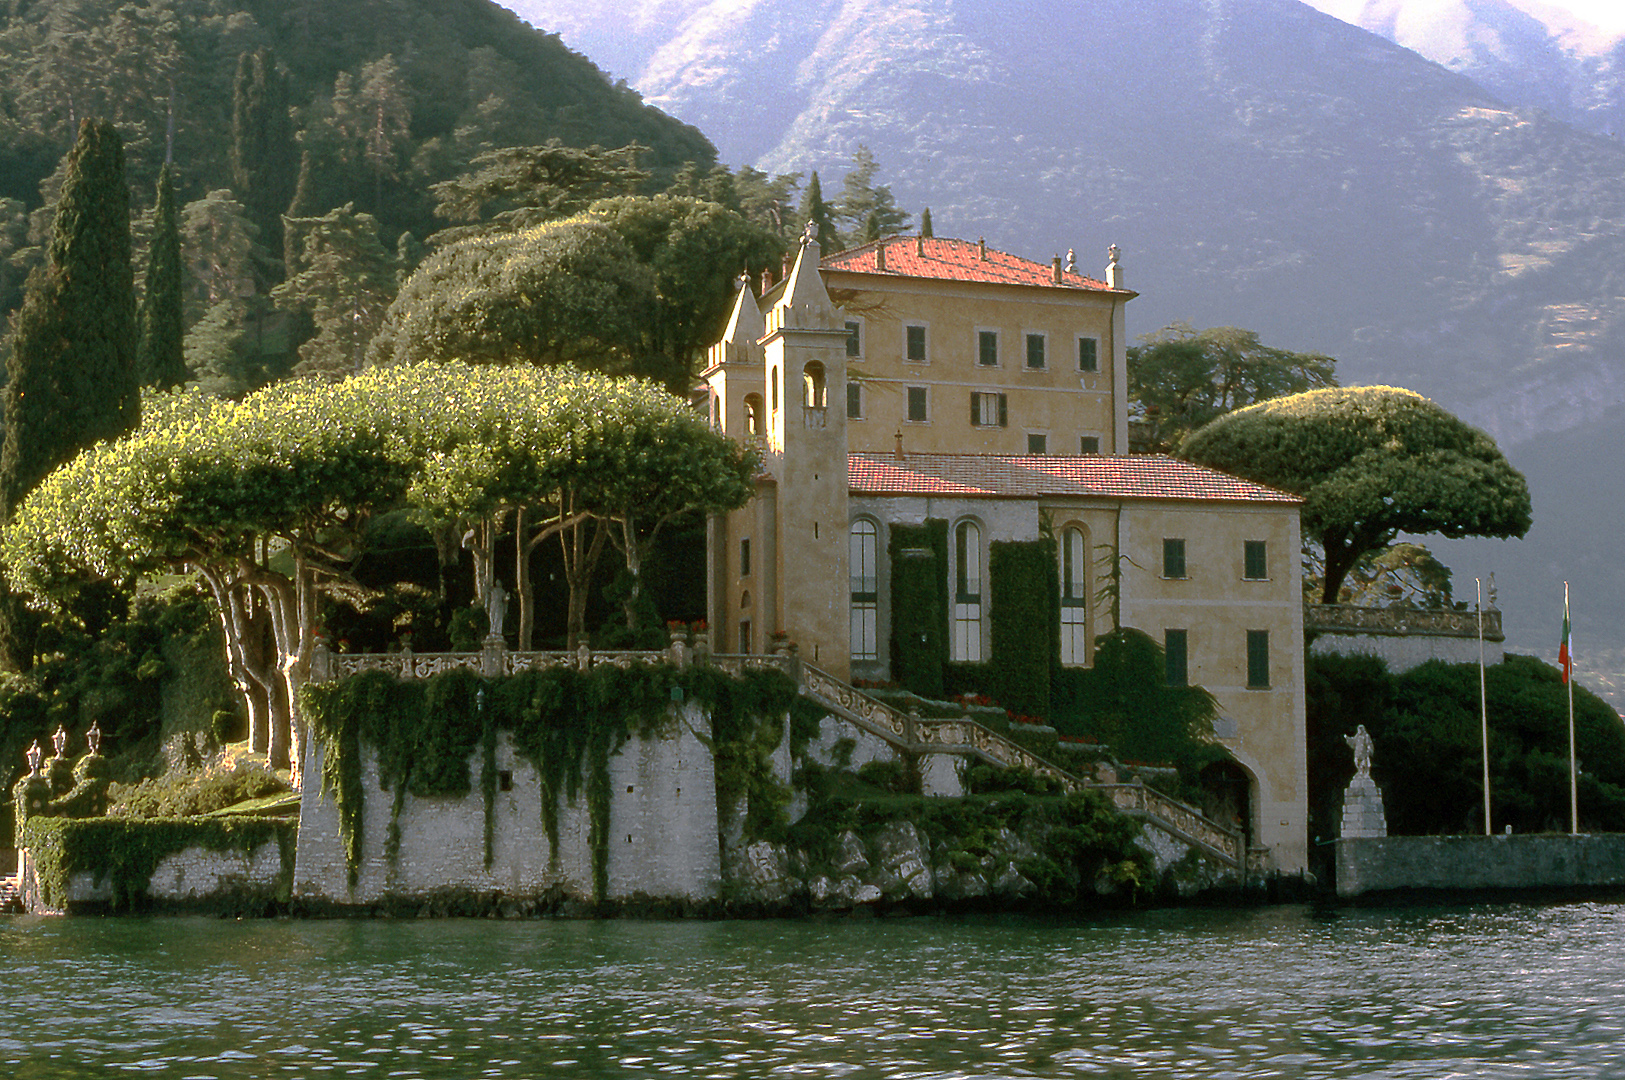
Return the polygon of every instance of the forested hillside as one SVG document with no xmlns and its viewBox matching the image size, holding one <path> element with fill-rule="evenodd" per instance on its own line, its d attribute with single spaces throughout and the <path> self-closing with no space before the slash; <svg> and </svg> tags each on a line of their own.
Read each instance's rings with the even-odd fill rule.
<svg viewBox="0 0 1625 1080">
<path fill-rule="evenodd" d="M 591 62 L 487 0 L 150 0 L 13 0 L 0 6 L 0 312 L 13 309 L 47 224 L 60 163 L 83 117 L 107 116 L 124 138 L 137 214 L 151 205 L 160 166 L 169 155 L 177 167 L 177 200 L 184 205 L 227 191 L 195 222 L 194 229 L 219 235 L 238 211 L 252 224 L 261 262 L 283 255 L 277 219 L 294 197 L 303 153 L 311 156 L 299 212 L 316 216 L 348 203 L 376 218 L 382 243 L 392 247 L 404 231 L 420 238 L 446 224 L 434 218 L 430 184 L 464 173 L 474 155 L 498 146 L 541 144 L 554 137 L 571 146 L 646 146 L 641 166 L 667 179 L 683 162 L 713 163 L 716 151 L 701 133 L 643 104 L 635 91 L 612 83 Z"/>
</svg>

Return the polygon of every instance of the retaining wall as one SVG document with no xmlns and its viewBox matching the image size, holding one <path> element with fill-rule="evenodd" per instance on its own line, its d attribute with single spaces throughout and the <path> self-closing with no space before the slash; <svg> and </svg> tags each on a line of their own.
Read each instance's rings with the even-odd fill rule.
<svg viewBox="0 0 1625 1080">
<path fill-rule="evenodd" d="M 1408 890 L 1483 890 L 1589 888 L 1625 886 L 1625 835 L 1456 836 L 1363 838 L 1337 841 L 1337 895 L 1351 897 L 1369 893 Z"/>
<path fill-rule="evenodd" d="M 375 750 L 363 746 L 361 853 L 356 886 L 350 889 L 336 801 L 320 793 L 321 751 L 315 743 L 310 747 L 302 805 L 294 880 L 294 897 L 350 904 L 459 892 L 534 899 L 556 891 L 577 899 L 593 899 L 591 815 L 585 790 L 572 803 L 562 794 L 558 801 L 558 856 L 555 863 L 542 817 L 541 784 L 535 767 L 515 752 L 505 731 L 497 739 L 496 770 L 510 775 L 510 790 L 497 790 L 492 812 L 492 864 L 485 866 L 485 811 L 479 780 L 483 767 L 477 750 L 468 763 L 474 790 L 466 797 L 418 798 L 407 794 L 399 818 L 400 839 L 397 859 L 385 857 L 394 793 L 380 789 Z M 695 733 L 709 728 L 709 718 L 693 704 L 683 707 L 670 737 L 632 738 L 609 762 L 610 784 L 608 886 L 604 899 L 646 897 L 708 899 L 719 894 L 721 877 L 714 767 L 710 753 Z"/>
</svg>

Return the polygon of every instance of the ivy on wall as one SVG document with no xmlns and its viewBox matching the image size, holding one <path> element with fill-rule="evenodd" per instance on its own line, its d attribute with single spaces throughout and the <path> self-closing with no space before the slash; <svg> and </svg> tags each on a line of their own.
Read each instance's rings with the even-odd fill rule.
<svg viewBox="0 0 1625 1080">
<path fill-rule="evenodd" d="M 74 873 L 91 872 L 97 885 L 107 882 L 112 888 L 114 910 L 128 910 L 144 898 L 157 863 L 190 847 L 249 854 L 266 843 L 278 843 L 282 862 L 277 889 L 278 898 L 287 899 L 292 883 L 297 823 L 286 819 L 240 816 L 227 818 L 161 819 L 34 817 L 20 829 L 23 846 L 27 847 L 36 867 L 42 900 L 51 908 L 62 909 L 67 901 L 69 883 Z"/>
<path fill-rule="evenodd" d="M 754 836 L 781 830 L 789 792 L 773 776 L 772 755 L 784 737 L 784 714 L 791 714 L 792 737 L 804 743 L 816 730 L 820 710 L 798 696 L 794 682 L 780 670 L 754 670 L 738 678 L 701 665 L 687 669 L 658 664 L 627 666 L 599 665 L 584 674 L 572 668 L 548 669 L 488 680 L 466 669 L 447 672 L 422 681 L 406 681 L 384 672 L 367 672 L 342 682 L 307 686 L 301 703 L 324 752 L 322 786 L 337 802 L 350 886 L 355 887 L 361 859 L 362 743 L 377 749 L 380 786 L 393 795 L 385 855 L 392 867 L 399 856 L 399 819 L 406 795 L 463 797 L 473 790 L 468 761 L 479 750 L 487 869 L 492 863 L 497 732 L 508 731 L 516 753 L 535 767 L 541 788 L 540 811 L 554 865 L 558 861 L 560 801 L 588 800 L 594 896 L 602 900 L 608 888 L 610 760 L 631 738 L 665 737 L 676 729 L 675 703 L 692 700 L 710 712 L 711 730 L 705 738 L 714 756 L 719 813 L 732 810 L 742 797 L 748 803 L 747 834 Z"/>
<path fill-rule="evenodd" d="M 1027 716 L 1046 717 L 1050 714 L 1050 673 L 1055 664 L 1059 630 L 1058 593 L 1055 548 L 1049 539 L 1030 541 L 993 541 L 989 548 L 989 571 L 991 600 L 989 612 L 992 694 L 1007 710 Z"/>
<path fill-rule="evenodd" d="M 891 657 L 893 678 L 905 688 L 921 696 L 939 698 L 943 695 L 943 665 L 948 661 L 948 522 L 941 519 L 928 519 L 923 525 L 891 524 L 887 550 L 891 567 Z"/>
</svg>

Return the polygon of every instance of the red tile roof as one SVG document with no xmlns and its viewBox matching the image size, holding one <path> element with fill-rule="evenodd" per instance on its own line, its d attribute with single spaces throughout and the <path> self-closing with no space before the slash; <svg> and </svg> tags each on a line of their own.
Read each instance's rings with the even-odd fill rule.
<svg viewBox="0 0 1625 1080">
<path fill-rule="evenodd" d="M 1062 272 L 1062 280 L 1058 285 L 1053 278 L 1053 266 L 1033 261 L 990 248 L 983 260 L 977 243 L 956 239 L 891 236 L 822 258 L 820 268 L 830 271 L 1000 284 L 1022 285 L 1074 290 L 1131 294 L 1129 290 L 1113 290 L 1102 281 L 1075 273 Z M 876 250 L 885 245 L 885 270 L 878 269 Z"/>
<path fill-rule="evenodd" d="M 1186 462 L 1160 455 L 1086 456 L 935 454 L 906 453 L 901 459 L 887 453 L 850 453 L 849 478 L 852 493 L 890 495 L 956 495 L 966 497 L 1088 497 L 1139 499 L 1208 500 L 1256 503 L 1296 504 L 1302 501 L 1297 496 Z"/>
</svg>

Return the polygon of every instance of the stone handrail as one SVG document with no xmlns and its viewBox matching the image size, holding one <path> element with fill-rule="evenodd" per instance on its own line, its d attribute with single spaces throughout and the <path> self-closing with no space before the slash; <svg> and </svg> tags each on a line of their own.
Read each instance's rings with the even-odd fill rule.
<svg viewBox="0 0 1625 1080">
<path fill-rule="evenodd" d="M 332 654 L 320 640 L 312 664 L 312 681 L 323 682 L 378 669 L 403 678 L 427 678 L 448 670 L 467 669 L 489 675 L 572 667 L 582 670 L 605 664 L 626 668 L 636 664 L 670 661 L 684 667 L 692 660 L 734 675 L 769 668 L 782 670 L 798 683 L 800 693 L 906 754 L 941 753 L 971 756 L 1004 768 L 1018 768 L 1056 781 L 1067 793 L 1092 788 L 1105 794 L 1119 810 L 1191 845 L 1232 870 L 1252 865 L 1240 834 L 1204 817 L 1200 811 L 1141 784 L 1096 785 L 1045 759 L 1011 739 L 969 718 L 921 718 L 890 707 L 818 668 L 802 663 L 795 653 L 719 655 L 694 651 L 678 640 L 667 651 L 593 650 L 509 652 L 499 639 L 488 639 L 482 652 L 417 654 L 408 649 L 388 654 Z"/>
<path fill-rule="evenodd" d="M 1364 607 L 1340 604 L 1304 604 L 1304 629 L 1306 633 L 1350 633 L 1387 636 L 1403 636 L 1407 635 L 1474 638 L 1478 633 L 1478 613 L 1473 611 L 1437 610 L 1397 607 Z M 1483 611 L 1483 630 L 1486 641 L 1503 642 L 1502 614 L 1498 609 L 1490 608 Z"/>
<path fill-rule="evenodd" d="M 903 713 L 874 699 L 818 668 L 802 664 L 801 692 L 905 752 L 965 753 L 1006 768 L 1019 768 L 1056 780 L 1068 793 L 1092 787 L 1105 793 L 1117 808 L 1201 850 L 1204 854 L 1235 870 L 1248 864 L 1242 835 L 1208 819 L 1200 811 L 1141 784 L 1095 785 L 1036 755 L 1010 739 L 970 719 L 924 719 Z"/>
</svg>

